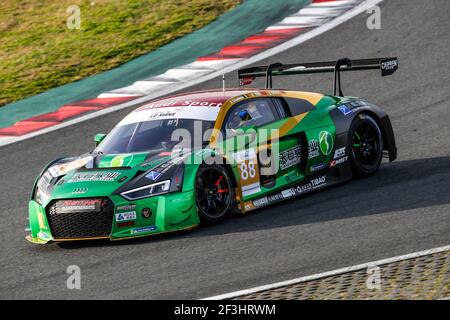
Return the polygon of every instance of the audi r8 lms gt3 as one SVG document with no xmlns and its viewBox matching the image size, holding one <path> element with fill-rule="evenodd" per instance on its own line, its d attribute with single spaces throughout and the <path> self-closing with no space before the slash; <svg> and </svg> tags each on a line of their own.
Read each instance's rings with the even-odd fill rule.
<svg viewBox="0 0 450 320">
<path fill-rule="evenodd" d="M 56 159 L 46 166 L 36 180 L 29 205 L 30 234 L 26 238 L 33 243 L 104 238 L 114 240 L 145 236 L 194 228 L 198 225 L 219 222 L 232 212 L 243 213 L 357 177 L 368 176 L 377 171 L 384 156 L 393 162 L 397 152 L 392 128 L 388 115 L 380 108 L 362 99 L 343 95 L 340 83 L 340 74 L 345 71 L 381 69 L 382 75 L 390 75 L 398 68 L 397 58 L 355 60 L 343 59 L 337 61 L 286 65 L 276 64 L 239 70 L 240 84 L 249 84 L 257 77 L 266 77 L 266 89 L 237 89 L 205 91 L 179 95 L 144 104 L 124 118 L 108 135 L 100 134 L 95 136 L 96 146 L 94 150 L 81 156 Z M 277 76 L 321 72 L 335 72 L 334 95 L 308 92 L 272 89 L 272 77 Z"/>
</svg>

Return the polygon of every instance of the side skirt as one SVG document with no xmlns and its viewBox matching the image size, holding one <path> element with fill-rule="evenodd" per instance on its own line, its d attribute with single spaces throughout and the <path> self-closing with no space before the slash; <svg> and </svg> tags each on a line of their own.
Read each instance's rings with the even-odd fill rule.
<svg viewBox="0 0 450 320">
<path fill-rule="evenodd" d="M 243 213 L 264 207 L 292 198 L 318 190 L 347 181 L 351 179 L 351 171 L 348 164 L 343 165 L 332 169 L 333 170 L 327 169 L 327 172 L 319 173 L 309 177 L 301 182 L 268 195 L 244 202 Z"/>
</svg>

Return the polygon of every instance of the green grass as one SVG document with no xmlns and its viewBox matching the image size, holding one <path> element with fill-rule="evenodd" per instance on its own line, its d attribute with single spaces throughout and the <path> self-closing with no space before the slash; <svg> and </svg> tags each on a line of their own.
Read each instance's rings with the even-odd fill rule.
<svg viewBox="0 0 450 320">
<path fill-rule="evenodd" d="M 148 0 L 144 1 L 132 0 L 93 0 L 89 1 L 71 0 L 0 0 L 0 106 L 31 96 L 52 88 L 87 77 L 112 68 L 164 45 L 177 38 L 201 28 L 215 19 L 221 14 L 239 4 L 240 0 Z M 81 29 L 69 29 L 66 23 L 70 13 L 65 12 L 70 5 L 78 5 L 80 9 Z"/>
</svg>

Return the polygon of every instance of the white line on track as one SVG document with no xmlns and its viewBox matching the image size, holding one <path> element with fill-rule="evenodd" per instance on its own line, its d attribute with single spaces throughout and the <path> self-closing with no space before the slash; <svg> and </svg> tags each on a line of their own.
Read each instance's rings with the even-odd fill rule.
<svg viewBox="0 0 450 320">
<path fill-rule="evenodd" d="M 201 300 L 221 300 L 234 298 L 258 292 L 282 287 L 318 279 L 341 274 L 368 268 L 368 267 L 379 266 L 404 260 L 411 259 L 432 254 L 450 250 L 450 245 L 439 247 L 390 258 L 374 261 L 352 266 L 321 273 L 289 280 L 270 284 L 224 294 L 210 297 Z"/>
<path fill-rule="evenodd" d="M 3 137 L 0 141 L 0 147 L 24 140 L 63 128 L 82 122 L 113 112 L 155 99 L 198 84 L 219 77 L 224 73 L 228 73 L 272 56 L 298 45 L 334 28 L 358 15 L 375 5 L 376 5 L 384 0 L 366 0 L 343 14 L 313 29 L 270 49 L 266 50 L 247 59 L 243 59 L 240 61 L 215 72 L 191 80 L 187 82 L 177 83 L 165 88 L 163 87 L 156 93 L 150 94 L 140 98 L 119 105 L 94 112 L 88 114 L 41 130 L 17 137 Z"/>
</svg>

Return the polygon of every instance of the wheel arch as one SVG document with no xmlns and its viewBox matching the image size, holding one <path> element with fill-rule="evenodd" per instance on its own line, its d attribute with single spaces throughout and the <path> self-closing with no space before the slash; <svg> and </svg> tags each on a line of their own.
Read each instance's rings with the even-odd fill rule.
<svg viewBox="0 0 450 320">
<path fill-rule="evenodd" d="M 375 120 L 379 127 L 382 135 L 383 143 L 383 150 L 388 152 L 389 156 L 389 161 L 391 162 L 395 160 L 397 156 L 397 150 L 392 126 L 388 115 L 385 113 L 375 112 L 372 108 L 368 108 L 360 111 L 355 114 L 355 117 L 361 114 L 365 114 L 371 117 Z"/>
<path fill-rule="evenodd" d="M 222 155 L 217 157 L 217 158 L 222 160 L 215 164 L 222 166 L 230 176 L 234 187 L 236 188 L 239 186 L 232 166 L 230 162 L 226 160 L 228 158 Z M 204 159 L 201 164 L 203 165 L 203 164 L 207 165 L 208 164 Z M 210 159 L 208 156 L 206 159 Z M 201 166 L 198 166 L 197 170 L 198 172 L 198 168 Z"/>
<path fill-rule="evenodd" d="M 358 107 L 352 109 L 352 111 L 349 115 L 345 115 L 337 108 L 333 109 L 330 114 L 336 126 L 336 134 L 342 134 L 348 132 L 352 122 L 360 114 L 366 114 L 372 117 L 377 123 L 383 136 L 383 150 L 387 152 L 389 156 L 389 161 L 391 162 L 395 160 L 397 156 L 397 149 L 393 130 L 389 116 L 380 108 L 374 105 L 362 101 Z"/>
<path fill-rule="evenodd" d="M 219 156 L 216 157 L 222 160 L 217 164 L 223 167 L 229 175 L 234 188 L 235 188 L 235 199 L 236 205 L 239 204 L 242 199 L 241 187 L 236 176 L 235 170 L 233 170 L 233 168 L 232 164 L 228 161 L 227 162 L 227 157 L 221 154 L 219 158 Z M 196 170 L 195 175 L 196 176 L 199 169 L 202 164 L 203 164 L 207 165 L 208 163 L 204 159 L 201 164 L 200 164 Z M 210 159 L 207 156 L 206 159 Z"/>
</svg>

